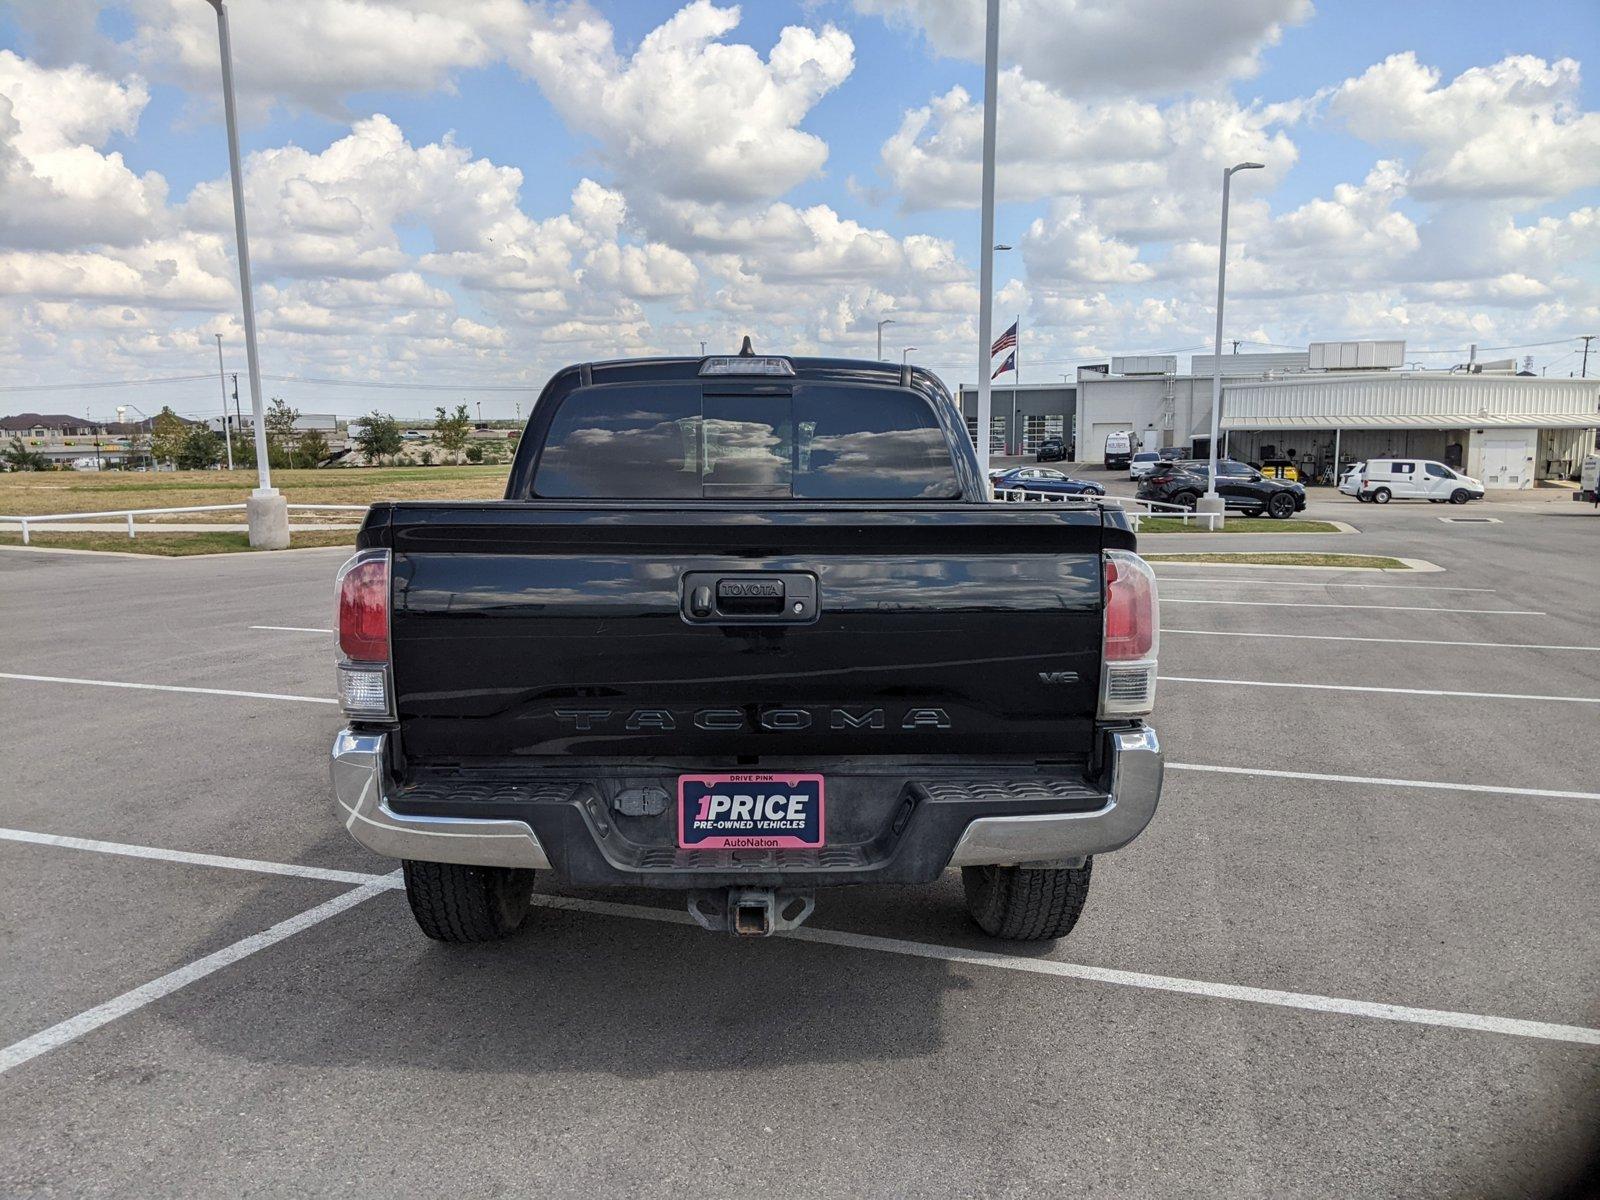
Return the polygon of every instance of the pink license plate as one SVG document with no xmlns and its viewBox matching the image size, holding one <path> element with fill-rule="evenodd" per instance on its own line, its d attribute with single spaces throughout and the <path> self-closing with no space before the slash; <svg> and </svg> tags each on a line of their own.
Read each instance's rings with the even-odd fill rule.
<svg viewBox="0 0 1600 1200">
<path fill-rule="evenodd" d="M 820 774 L 742 774 L 683 775 L 679 777 L 678 845 L 685 849 L 814 849 L 824 845 L 824 779 Z"/>
</svg>

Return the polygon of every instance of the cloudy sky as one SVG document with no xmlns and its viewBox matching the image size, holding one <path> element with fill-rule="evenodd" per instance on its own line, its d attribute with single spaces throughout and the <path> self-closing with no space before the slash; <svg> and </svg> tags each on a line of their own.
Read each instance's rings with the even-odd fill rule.
<svg viewBox="0 0 1600 1200">
<path fill-rule="evenodd" d="M 951 383 L 975 379 L 982 14 L 978 0 L 548 3 L 526 0 L 232 0 L 266 389 L 310 411 L 415 413 L 460 398 L 507 417 L 561 364 L 590 358 L 732 349 L 747 331 L 762 351 L 872 356 L 882 316 L 887 357 L 906 347 Z M 1268 0 L 1003 0 L 999 183 L 997 331 L 1021 314 L 1023 382 L 1052 379 L 1108 354 L 1201 349 L 1211 335 L 1220 167 L 1251 158 L 1268 168 L 1235 178 L 1228 335 L 1258 349 L 1330 338 L 1404 337 L 1416 362 L 1447 367 L 1474 341 L 1495 357 L 1529 354 L 1553 375 L 1576 369 L 1575 334 L 1600 331 L 1600 103 L 1587 53 L 1600 43 L 1600 8 L 1589 0 L 1383 3 Z M 244 368 L 213 14 L 204 0 L 8 0 L 0 19 L 0 409 L 107 413 L 121 399 L 206 414 L 217 404 L 216 332 L 231 370 Z M 156 379 L 135 389 L 40 386 Z"/>
</svg>

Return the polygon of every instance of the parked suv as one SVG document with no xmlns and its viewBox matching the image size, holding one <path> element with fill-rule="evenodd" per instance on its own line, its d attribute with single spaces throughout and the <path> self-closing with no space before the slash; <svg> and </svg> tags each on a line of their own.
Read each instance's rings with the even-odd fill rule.
<svg viewBox="0 0 1600 1200">
<path fill-rule="evenodd" d="M 1358 501 L 1385 504 L 1391 499 L 1425 499 L 1435 503 L 1465 504 L 1470 500 L 1483 498 L 1486 492 L 1480 481 L 1461 474 L 1437 461 L 1408 458 L 1369 460 L 1356 480 L 1355 495 Z"/>
<path fill-rule="evenodd" d="M 1305 490 L 1303 484 L 1267 478 L 1247 464 L 1224 459 L 1218 463 L 1218 491 L 1226 509 L 1238 510 L 1252 516 L 1266 515 L 1279 519 L 1287 519 L 1306 507 Z M 1168 464 L 1161 464 L 1144 480 L 1137 494 L 1138 498 L 1193 508 L 1207 489 L 1209 470 L 1208 462 L 1190 460 Z"/>
<path fill-rule="evenodd" d="M 1066 461 L 1068 455 L 1066 444 L 1062 438 L 1053 437 L 1046 439 L 1039 444 L 1036 450 L 1036 462 Z"/>
</svg>

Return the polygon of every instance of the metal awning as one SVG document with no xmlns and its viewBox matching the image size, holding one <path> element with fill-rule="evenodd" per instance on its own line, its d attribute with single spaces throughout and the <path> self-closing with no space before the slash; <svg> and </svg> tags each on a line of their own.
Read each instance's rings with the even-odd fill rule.
<svg viewBox="0 0 1600 1200">
<path fill-rule="evenodd" d="M 1584 429 L 1600 427 L 1600 413 L 1526 414 L 1354 414 L 1247 416 L 1228 416 L 1225 408 L 1220 427 L 1225 430 L 1242 430 L 1316 429 L 1320 430 L 1401 429 L 1431 430 L 1497 427 L 1501 428 Z"/>
</svg>

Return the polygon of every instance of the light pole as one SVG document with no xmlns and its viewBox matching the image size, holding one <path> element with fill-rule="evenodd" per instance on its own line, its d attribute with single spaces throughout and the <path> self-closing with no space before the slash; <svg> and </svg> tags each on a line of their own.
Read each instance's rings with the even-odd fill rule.
<svg viewBox="0 0 1600 1200">
<path fill-rule="evenodd" d="M 882 335 L 884 326 L 888 324 L 896 323 L 893 318 L 885 318 L 877 321 L 877 353 L 876 357 L 878 361 L 882 361 L 883 357 Z"/>
<path fill-rule="evenodd" d="M 271 485 L 268 448 L 262 401 L 241 161 L 238 138 L 228 17 L 225 0 L 207 0 L 217 14 L 220 59 L 234 210 L 249 384 L 251 390 L 258 475 L 258 487 L 247 500 L 250 546 L 262 549 L 285 549 L 289 543 L 287 500 Z"/>
<path fill-rule="evenodd" d="M 908 359 L 909 353 L 918 349 L 916 346 L 909 346 L 902 349 L 902 366 L 903 368 L 908 365 Z"/>
<path fill-rule="evenodd" d="M 219 361 L 219 380 L 222 390 L 223 429 L 226 452 L 227 469 L 231 472 L 233 468 L 233 457 L 231 451 L 231 437 L 228 407 L 228 394 L 221 345 L 221 333 L 216 333 L 216 338 Z"/>
<path fill-rule="evenodd" d="M 994 236 L 995 154 L 998 54 L 999 0 L 987 0 L 986 9 L 983 129 L 981 191 L 981 243 L 978 348 L 978 384 L 975 447 L 977 453 L 980 477 L 986 479 L 990 460 L 992 312 Z"/>
<path fill-rule="evenodd" d="M 1224 168 L 1219 246 L 1219 266 L 1214 349 L 1214 363 L 1207 491 L 1196 503 L 1196 512 L 1223 514 L 1225 506 L 1217 491 L 1218 457 L 1217 451 L 1220 423 L 1221 367 L 1221 348 L 1223 333 L 1227 236 L 1231 175 L 1238 171 L 1264 168 L 1264 163 L 1245 162 Z"/>
</svg>

